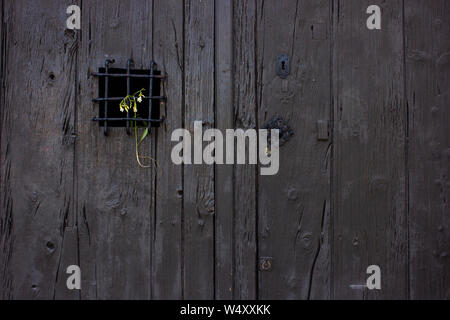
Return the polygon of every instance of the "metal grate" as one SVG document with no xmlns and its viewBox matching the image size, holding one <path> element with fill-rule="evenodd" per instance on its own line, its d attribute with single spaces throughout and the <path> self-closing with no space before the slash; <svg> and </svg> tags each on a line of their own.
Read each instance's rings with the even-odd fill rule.
<svg viewBox="0 0 450 320">
<path fill-rule="evenodd" d="M 92 119 L 95 122 L 103 123 L 104 130 L 104 134 L 108 135 L 109 122 L 115 122 L 119 121 L 126 122 L 126 130 L 127 134 L 130 134 L 130 128 L 133 121 L 148 123 L 149 131 L 150 133 L 152 127 L 155 127 L 164 121 L 164 117 L 157 118 L 152 118 L 153 112 L 153 101 L 166 102 L 166 96 L 154 96 L 154 79 L 158 79 L 162 82 L 165 78 L 163 75 L 157 74 L 156 65 L 154 61 L 150 61 L 150 69 L 149 74 L 145 74 L 133 73 L 131 69 L 132 61 L 130 58 L 127 62 L 127 66 L 126 73 L 110 73 L 110 65 L 114 63 L 114 60 L 107 59 L 105 62 L 104 72 L 95 72 L 91 75 L 104 78 L 104 96 L 92 100 L 95 103 L 103 103 L 104 105 L 103 115 Z M 126 78 L 127 95 L 131 95 L 131 79 L 149 79 L 150 84 L 148 89 L 149 95 L 144 97 L 143 99 L 149 100 L 148 118 L 144 118 L 140 117 L 136 118 L 132 117 L 128 111 L 126 117 L 111 117 L 111 113 L 109 109 L 109 103 L 113 101 L 121 101 L 126 97 L 110 97 L 110 78 Z"/>
<path fill-rule="evenodd" d="M 279 131 L 279 145 L 282 146 L 288 142 L 292 137 L 294 133 L 293 129 L 289 126 L 288 122 L 278 115 L 276 115 L 270 120 L 265 124 L 263 128 L 269 130 L 268 137 L 268 145 L 270 150 L 271 139 L 271 135 L 270 130 L 274 129 L 278 129 Z"/>
</svg>

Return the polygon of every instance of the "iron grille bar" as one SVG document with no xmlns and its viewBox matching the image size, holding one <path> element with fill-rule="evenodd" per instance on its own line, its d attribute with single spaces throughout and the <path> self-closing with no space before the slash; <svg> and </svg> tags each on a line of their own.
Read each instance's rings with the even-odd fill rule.
<svg viewBox="0 0 450 320">
<path fill-rule="evenodd" d="M 95 103 L 104 102 L 104 116 L 102 117 L 93 118 L 92 120 L 98 122 L 103 122 L 104 126 L 104 135 L 108 135 L 108 121 L 119 122 L 126 122 L 126 130 L 127 134 L 130 134 L 132 122 L 148 122 L 149 134 L 153 123 L 154 124 L 159 124 L 165 121 L 165 117 L 161 117 L 160 119 L 152 119 L 153 100 L 166 101 L 166 96 L 153 96 L 153 91 L 154 79 L 165 79 L 164 76 L 155 74 L 156 68 L 156 64 L 152 59 L 150 62 L 150 74 L 132 74 L 131 67 L 133 63 L 132 59 L 127 60 L 127 68 L 125 74 L 120 74 L 110 73 L 110 64 L 114 63 L 114 59 L 107 59 L 105 62 L 105 72 L 95 72 L 91 73 L 93 76 L 104 77 L 105 83 L 104 97 L 101 97 L 91 100 Z M 128 110 L 126 117 L 118 118 L 110 118 L 108 113 L 109 101 L 121 101 L 126 97 L 109 97 L 109 83 L 111 77 L 115 77 L 126 78 L 127 86 L 127 96 L 131 94 L 131 79 L 136 78 L 146 78 L 150 80 L 149 89 L 149 96 L 142 96 L 143 99 L 149 100 L 149 114 L 148 118 L 141 118 L 131 117 L 130 112 Z"/>
<path fill-rule="evenodd" d="M 154 74 L 155 62 L 152 60 L 151 59 L 150 66 L 150 81 L 149 96 L 152 97 L 153 95 L 153 79 Z M 152 115 L 152 102 L 150 99 L 149 106 L 149 117 L 153 116 Z M 148 126 L 148 132 L 150 135 L 151 131 L 151 124 L 149 121 Z"/>
<path fill-rule="evenodd" d="M 91 100 L 94 102 L 111 101 L 120 101 L 124 99 L 126 97 L 111 97 L 107 98 L 97 98 Z M 147 97 L 143 97 L 143 99 L 158 100 L 166 100 L 166 97 L 162 96 L 155 96 L 151 97 L 149 96 L 145 96 Z"/>
<path fill-rule="evenodd" d="M 130 69 L 132 61 L 131 59 L 128 59 L 127 64 L 127 95 L 128 97 L 131 93 L 130 84 L 131 80 L 130 75 Z M 126 131 L 129 136 L 130 133 L 130 121 L 127 121 L 126 124 Z M 127 112 L 127 118 L 130 118 L 129 109 Z"/>
<path fill-rule="evenodd" d="M 108 117 L 108 109 L 109 85 L 109 79 L 108 75 L 109 71 L 109 64 L 114 61 L 107 59 L 105 62 L 105 74 L 106 72 L 105 81 L 105 99 L 106 97 L 104 108 L 105 106 L 104 111 L 105 119 L 109 118 Z M 104 124 L 104 135 L 107 136 L 108 134 L 108 121 L 105 121 Z"/>
<path fill-rule="evenodd" d="M 91 75 L 99 77 L 122 77 L 141 78 L 155 78 L 162 79 L 166 78 L 162 75 L 156 75 L 134 74 L 130 74 L 130 72 L 129 72 L 126 74 L 120 74 L 108 73 L 104 73 L 92 72 Z"/>
<path fill-rule="evenodd" d="M 126 117 L 128 118 L 94 118 L 91 120 L 97 122 L 106 121 L 131 121 L 144 122 L 157 123 L 161 123 L 165 120 L 164 118 L 158 119 L 154 119 L 148 118 L 150 119 L 142 118 L 130 118 Z"/>
</svg>

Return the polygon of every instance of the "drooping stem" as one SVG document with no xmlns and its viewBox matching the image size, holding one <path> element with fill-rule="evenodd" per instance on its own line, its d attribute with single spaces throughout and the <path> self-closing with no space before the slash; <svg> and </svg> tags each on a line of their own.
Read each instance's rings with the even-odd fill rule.
<svg viewBox="0 0 450 320">
<path fill-rule="evenodd" d="M 136 153 L 136 157 L 137 163 L 138 163 L 140 167 L 145 168 L 149 168 L 152 166 L 146 166 L 141 163 L 139 153 L 138 147 L 139 149 L 138 134 L 137 121 L 134 121 L 135 127 L 135 139 Z M 137 114 L 135 111 L 134 116 L 136 118 L 137 118 Z"/>
<path fill-rule="evenodd" d="M 149 168 L 152 166 L 150 165 L 146 166 L 141 163 L 139 153 L 139 146 L 142 141 L 140 143 L 138 140 L 138 136 L 137 121 L 134 121 L 135 127 L 135 136 L 136 154 L 136 160 L 140 167 L 145 168 Z M 142 158 L 152 160 L 155 164 L 156 166 L 156 161 L 151 157 L 147 156 L 143 156 Z M 135 113 L 134 115 L 135 119 L 137 117 L 137 113 Z"/>
<path fill-rule="evenodd" d="M 133 94 L 134 95 L 129 95 L 122 100 L 120 104 L 120 112 L 130 112 L 128 111 L 133 108 L 134 118 L 137 119 L 137 102 L 141 103 L 144 97 L 143 91 L 146 89 L 142 89 Z M 149 132 L 148 128 L 146 129 L 139 142 L 138 137 L 138 129 L 137 120 L 134 121 L 135 135 L 135 148 L 136 160 L 140 167 L 145 168 L 150 168 L 152 165 L 146 166 L 141 163 L 141 159 L 149 159 L 153 161 L 156 166 L 156 161 L 151 157 L 145 156 L 139 157 L 139 148 L 140 144 L 144 141 L 147 136 Z"/>
</svg>

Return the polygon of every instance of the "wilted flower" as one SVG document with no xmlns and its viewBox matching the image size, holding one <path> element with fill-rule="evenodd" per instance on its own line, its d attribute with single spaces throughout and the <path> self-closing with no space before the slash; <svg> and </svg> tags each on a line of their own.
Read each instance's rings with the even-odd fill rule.
<svg viewBox="0 0 450 320">
<path fill-rule="evenodd" d="M 128 113 L 132 108 L 134 112 L 134 125 L 136 141 L 136 159 L 140 167 L 147 168 L 151 166 L 145 166 L 141 163 L 138 148 L 139 146 L 148 135 L 150 130 L 147 127 L 139 142 L 138 139 L 138 125 L 137 114 L 138 110 L 137 107 L 137 103 L 141 103 L 146 96 L 142 93 L 146 89 L 142 89 L 132 95 L 128 95 L 120 102 L 119 107 L 121 112 L 126 111 Z M 154 160 L 150 157 L 143 157 L 145 158 Z"/>
<path fill-rule="evenodd" d="M 121 112 L 129 112 L 131 108 L 133 109 L 134 113 L 137 113 L 137 103 L 140 103 L 144 100 L 142 99 L 146 96 L 141 92 L 145 91 L 145 89 L 141 89 L 141 90 L 132 95 L 129 95 L 123 99 L 120 103 L 119 107 Z"/>
<path fill-rule="evenodd" d="M 137 99 L 138 103 L 142 103 L 144 97 L 145 97 L 143 93 L 141 92 L 143 91 L 142 89 L 139 93 L 138 97 Z"/>
</svg>

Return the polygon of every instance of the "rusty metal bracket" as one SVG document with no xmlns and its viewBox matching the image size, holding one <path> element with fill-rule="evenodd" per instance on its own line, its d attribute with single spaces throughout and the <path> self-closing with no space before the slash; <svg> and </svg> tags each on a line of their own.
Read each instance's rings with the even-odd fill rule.
<svg viewBox="0 0 450 320">
<path fill-rule="evenodd" d="M 268 146 L 270 150 L 271 144 L 271 135 L 270 130 L 274 129 L 278 129 L 279 131 L 279 145 L 282 146 L 288 142 L 292 137 L 295 133 L 286 120 L 284 120 L 281 116 L 277 115 L 272 118 L 266 123 L 264 124 L 263 128 L 269 130 L 268 139 Z"/>
</svg>

